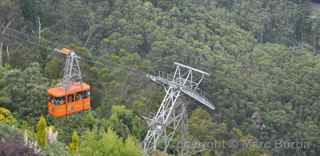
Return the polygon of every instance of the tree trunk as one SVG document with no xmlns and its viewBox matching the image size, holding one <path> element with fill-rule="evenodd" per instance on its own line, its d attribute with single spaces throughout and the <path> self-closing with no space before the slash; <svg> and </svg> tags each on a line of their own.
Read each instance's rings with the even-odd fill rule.
<svg viewBox="0 0 320 156">
<path fill-rule="evenodd" d="M 8 64 L 10 56 L 9 53 L 9 46 L 7 46 L 6 49 L 7 61 Z"/>
<path fill-rule="evenodd" d="M 4 66 L 3 65 L 3 42 L 1 42 L 0 45 L 0 67 Z"/>
</svg>

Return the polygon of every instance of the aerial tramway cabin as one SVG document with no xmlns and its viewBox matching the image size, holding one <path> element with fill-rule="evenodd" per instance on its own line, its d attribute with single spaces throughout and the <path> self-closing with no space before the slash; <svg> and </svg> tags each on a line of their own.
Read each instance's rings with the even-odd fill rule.
<svg viewBox="0 0 320 156">
<path fill-rule="evenodd" d="M 62 117 L 74 114 L 75 113 L 80 112 L 91 109 L 90 86 L 82 81 L 75 81 L 71 79 L 77 74 L 81 80 L 81 75 L 80 68 L 78 62 L 77 58 L 75 54 L 72 50 L 64 48 L 64 49 L 57 51 L 67 56 L 66 65 L 69 67 L 65 67 L 64 83 L 68 83 L 67 87 L 62 85 L 57 87 L 51 88 L 48 89 L 48 112 L 51 116 L 56 117 Z M 70 77 L 70 79 L 66 79 L 66 77 Z M 69 73 L 71 75 L 65 75 Z M 79 68 L 75 69 L 72 68 Z M 78 72 L 80 73 L 73 73 Z"/>
<path fill-rule="evenodd" d="M 75 83 L 71 85 L 71 87 L 67 90 L 66 91 L 63 87 L 49 88 L 48 90 L 48 94 L 49 98 L 48 103 L 48 110 L 49 114 L 55 117 L 61 117 L 70 115 L 74 113 L 79 112 L 86 110 L 90 110 L 91 109 L 90 102 L 91 101 L 90 96 L 90 87 L 88 84 L 84 83 Z"/>
</svg>

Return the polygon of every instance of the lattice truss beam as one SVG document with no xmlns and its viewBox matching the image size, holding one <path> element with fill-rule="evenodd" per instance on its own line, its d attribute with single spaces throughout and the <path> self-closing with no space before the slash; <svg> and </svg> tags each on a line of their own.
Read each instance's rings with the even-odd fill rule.
<svg viewBox="0 0 320 156">
<path fill-rule="evenodd" d="M 203 97 L 203 92 L 199 88 L 199 86 L 206 76 L 209 76 L 209 74 L 203 71 L 184 65 L 179 63 L 175 63 L 176 67 L 174 74 L 172 75 L 167 74 L 160 72 L 154 75 L 147 75 L 151 80 L 164 86 L 166 94 L 157 112 L 153 118 L 148 122 L 149 129 L 143 143 L 144 150 L 146 155 L 158 149 L 159 144 L 162 144 L 163 150 L 166 151 L 172 139 L 177 131 L 182 133 L 186 133 L 187 129 L 187 115 L 186 104 L 181 101 L 181 96 L 188 96 L 194 99 L 212 110 L 216 109 L 214 107 L 204 95 Z"/>
</svg>

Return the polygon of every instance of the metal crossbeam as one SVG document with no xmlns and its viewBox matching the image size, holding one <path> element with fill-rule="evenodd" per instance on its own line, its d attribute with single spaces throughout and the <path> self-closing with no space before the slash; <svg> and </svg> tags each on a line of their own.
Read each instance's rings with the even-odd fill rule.
<svg viewBox="0 0 320 156">
<path fill-rule="evenodd" d="M 182 63 L 175 62 L 174 64 L 178 66 L 184 67 L 185 68 L 190 69 L 196 72 L 198 72 L 202 74 L 205 74 L 206 76 L 210 76 L 210 74 L 201 70 L 197 69 L 194 68 L 186 65 L 180 64 Z"/>
<path fill-rule="evenodd" d="M 149 154 L 153 151 L 157 150 L 160 143 L 164 144 L 163 150 L 166 151 L 172 139 L 177 131 L 179 131 L 182 133 L 187 133 L 187 121 L 186 123 L 187 117 L 186 104 L 180 101 L 180 97 L 186 95 L 194 99 L 207 107 L 212 110 L 216 109 L 202 93 L 199 88 L 199 86 L 204 79 L 205 76 L 209 76 L 209 73 L 194 68 L 186 65 L 181 64 L 176 62 L 176 69 L 173 75 L 160 72 L 154 75 L 148 75 L 146 76 L 155 82 L 164 86 L 166 94 L 155 116 L 148 122 L 149 129 L 145 138 L 143 144 L 145 155 Z M 186 134 L 182 134 L 182 136 L 186 136 Z"/>
</svg>

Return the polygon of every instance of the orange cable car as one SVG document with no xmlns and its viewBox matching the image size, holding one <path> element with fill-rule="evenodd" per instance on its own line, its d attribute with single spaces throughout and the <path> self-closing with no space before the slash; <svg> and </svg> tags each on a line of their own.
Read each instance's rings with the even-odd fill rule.
<svg viewBox="0 0 320 156">
<path fill-rule="evenodd" d="M 87 84 L 82 82 L 82 80 L 78 58 L 79 58 L 75 53 L 75 52 L 69 49 L 64 48 L 61 50 L 55 50 L 58 52 L 67 56 L 67 58 L 64 70 L 64 78 L 61 86 L 56 87 L 48 89 L 48 111 L 51 116 L 56 117 L 62 117 L 70 115 L 79 112 L 91 109 L 90 86 Z"/>
</svg>

